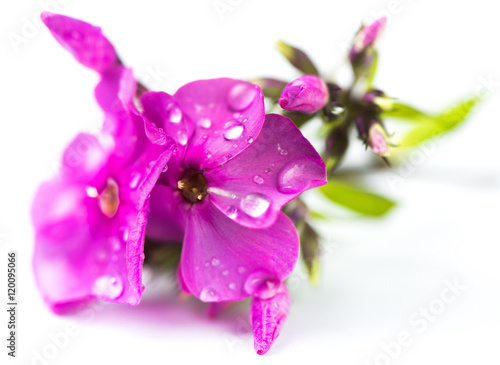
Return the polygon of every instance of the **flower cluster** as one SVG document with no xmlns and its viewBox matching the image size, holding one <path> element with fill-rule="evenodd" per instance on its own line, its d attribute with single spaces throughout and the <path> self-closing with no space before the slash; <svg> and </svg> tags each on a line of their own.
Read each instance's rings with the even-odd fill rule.
<svg viewBox="0 0 500 365">
<path fill-rule="evenodd" d="M 35 230 L 34 269 L 39 288 L 46 303 L 56 313 L 73 310 L 95 299 L 138 306 L 145 287 L 142 280 L 142 266 L 158 264 L 175 270 L 180 291 L 209 303 L 209 314 L 214 314 L 235 301 L 251 298 L 250 315 L 256 353 L 265 354 L 279 334 L 288 314 L 291 302 L 286 282 L 300 255 L 312 282 L 317 283 L 321 251 L 321 238 L 311 221 L 314 216 L 324 218 L 325 214 L 313 210 L 298 197 L 306 190 L 318 187 L 324 199 L 366 216 L 379 217 L 390 211 L 395 204 L 392 200 L 352 186 L 338 178 L 337 169 L 349 146 L 351 130 L 375 155 L 374 163 L 385 168 L 398 160 L 393 155 L 457 127 L 479 100 L 476 96 L 440 114 L 428 114 L 394 100 L 373 86 L 378 58 L 377 42 L 387 22 L 383 18 L 360 28 L 346 57 L 353 76 L 350 85 L 340 86 L 335 80 L 324 78 L 306 53 L 283 42 L 278 42 L 279 51 L 303 74 L 290 82 L 269 78 L 247 81 L 225 78 L 193 81 L 181 87 L 173 94 L 151 91 L 136 79 L 131 68 L 125 66 L 112 45 L 98 27 L 66 16 L 43 13 L 42 20 L 55 38 L 80 63 L 98 73 L 101 79 L 95 89 L 96 100 L 105 117 L 99 133 L 79 133 L 63 152 L 60 174 L 40 186 L 33 202 L 32 219 Z M 411 122 L 415 126 L 397 143 L 400 148 L 394 149 L 384 125 L 387 117 Z M 321 119 L 320 135 L 323 139 L 323 159 L 298 129 L 313 118 Z M 279 108 L 279 114 L 266 114 L 264 100 L 266 96 L 272 108 Z"/>
<path fill-rule="evenodd" d="M 139 304 L 143 290 L 142 271 L 144 260 L 144 243 L 146 239 L 166 245 L 181 244 L 182 252 L 177 270 L 180 289 L 206 302 L 226 302 L 252 298 L 250 309 L 256 352 L 266 354 L 289 313 L 290 298 L 284 282 L 294 268 L 299 252 L 299 236 L 293 223 L 281 209 L 304 191 L 326 183 L 326 170 L 323 160 L 290 119 L 277 114 L 265 114 L 263 93 L 257 84 L 228 78 L 195 81 L 181 87 L 173 94 L 149 91 L 134 78 L 132 70 L 123 64 L 112 45 L 97 27 L 66 16 L 44 13 L 41 18 L 56 40 L 83 65 L 99 73 L 101 79 L 95 90 L 96 99 L 104 114 L 104 124 L 98 134 L 80 133 L 63 152 L 60 175 L 40 186 L 33 203 L 32 218 L 36 233 L 35 240 L 34 268 L 38 285 L 47 304 L 58 314 L 94 299 L 134 305 Z"/>
</svg>

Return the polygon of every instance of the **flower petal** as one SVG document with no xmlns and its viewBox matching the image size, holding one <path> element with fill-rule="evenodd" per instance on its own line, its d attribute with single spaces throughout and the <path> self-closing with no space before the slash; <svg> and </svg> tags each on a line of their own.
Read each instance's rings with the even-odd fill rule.
<svg viewBox="0 0 500 365">
<path fill-rule="evenodd" d="M 206 201 L 193 205 L 189 213 L 188 212 L 181 262 L 184 282 L 189 291 L 203 301 L 208 302 L 216 302 L 228 300 L 241 300 L 252 294 L 245 291 L 245 284 L 247 280 L 252 280 L 255 272 L 266 271 L 282 281 L 290 274 L 298 257 L 299 239 L 294 225 L 284 213 L 279 214 L 275 223 L 272 227 L 265 229 L 252 229 L 241 226 L 225 216 L 214 206 Z"/>
<path fill-rule="evenodd" d="M 157 241 L 174 242 L 182 242 L 184 237 L 185 219 L 187 210 L 186 203 L 182 197 L 180 190 L 175 190 L 169 187 L 157 184 L 151 193 L 151 212 L 149 216 L 147 227 L 147 236 Z"/>
<path fill-rule="evenodd" d="M 262 92 L 257 85 L 243 81 L 226 78 L 195 81 L 180 88 L 174 95 L 184 115 L 194 130 L 192 136 L 186 135 L 186 138 L 179 139 L 180 144 L 188 144 L 184 162 L 187 167 L 195 168 L 201 170 L 218 166 L 236 156 L 249 146 L 249 140 L 255 139 L 259 133 L 264 121 L 264 101 Z"/>
<path fill-rule="evenodd" d="M 65 16 L 47 12 L 43 12 L 41 16 L 42 20 L 59 43 L 71 53 L 76 59 L 79 62 L 85 66 L 101 73 L 119 64 L 119 59 L 113 46 L 102 33 L 100 28 L 79 20 Z"/>
<path fill-rule="evenodd" d="M 274 341 L 278 336 L 283 325 L 287 317 L 290 305 L 290 299 L 288 291 L 285 285 L 282 283 L 276 295 L 269 299 L 261 299 L 253 296 L 250 308 L 251 321 L 254 335 L 254 347 L 259 356 L 267 353 Z"/>
<path fill-rule="evenodd" d="M 326 175 L 325 166 L 320 156 L 289 118 L 274 114 L 269 114 L 257 139 L 242 153 L 222 166 L 208 170 L 204 175 L 207 182 L 211 202 L 216 206 L 226 215 L 240 224 L 249 227 L 268 227 L 272 225 L 280 213 L 282 207 L 305 190 L 326 184 Z"/>
</svg>

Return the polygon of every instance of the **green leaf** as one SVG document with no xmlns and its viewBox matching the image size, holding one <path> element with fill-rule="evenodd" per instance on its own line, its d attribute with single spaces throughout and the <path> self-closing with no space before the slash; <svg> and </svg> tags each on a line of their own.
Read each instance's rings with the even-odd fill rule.
<svg viewBox="0 0 500 365">
<path fill-rule="evenodd" d="M 282 41 L 278 41 L 277 44 L 279 50 L 292 65 L 300 71 L 305 74 L 314 75 L 319 76 L 318 70 L 310 59 L 305 52 Z"/>
<path fill-rule="evenodd" d="M 476 96 L 466 100 L 443 112 L 442 113 L 428 118 L 427 121 L 421 124 L 406 134 L 400 144 L 403 147 L 413 147 L 434 137 L 448 132 L 452 130 L 462 123 L 465 120 L 479 100 Z"/>
<path fill-rule="evenodd" d="M 415 122 L 424 121 L 428 121 L 432 117 L 426 114 L 411 106 L 401 103 L 394 102 L 392 110 L 386 111 L 382 114 L 382 118 L 389 117 L 411 121 Z"/>
<path fill-rule="evenodd" d="M 359 189 L 353 187 L 335 180 L 330 180 L 329 183 L 319 188 L 319 189 L 323 195 L 333 202 L 358 213 L 370 216 L 382 216 L 389 212 L 395 205 L 395 202 L 389 199 L 379 195 Z"/>
</svg>

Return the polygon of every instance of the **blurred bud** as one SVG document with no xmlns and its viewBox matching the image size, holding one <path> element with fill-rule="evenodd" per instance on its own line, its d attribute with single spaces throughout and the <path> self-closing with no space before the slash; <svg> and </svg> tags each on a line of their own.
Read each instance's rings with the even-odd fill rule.
<svg viewBox="0 0 500 365">
<path fill-rule="evenodd" d="M 370 126 L 368 133 L 368 138 L 367 143 L 370 148 L 377 154 L 382 157 L 386 157 L 389 156 L 389 146 L 387 133 L 383 127 L 380 123 L 375 123 Z"/>
<path fill-rule="evenodd" d="M 380 36 L 386 24 L 386 18 L 382 18 L 365 27 L 363 26 L 358 32 L 355 37 L 353 45 L 349 53 L 349 58 L 355 77 L 358 78 L 362 76 L 367 78 L 371 84 L 376 71 L 377 59 L 377 52 L 374 46 L 376 41 Z"/>
<path fill-rule="evenodd" d="M 394 103 L 394 98 L 389 97 L 380 90 L 369 90 L 363 97 L 363 102 L 374 105 L 377 108 L 379 108 L 379 111 L 388 111 L 393 109 Z"/>
<path fill-rule="evenodd" d="M 316 112 L 325 106 L 328 100 L 329 94 L 328 88 L 325 82 L 316 76 L 310 75 L 304 75 L 293 81 L 284 88 L 279 100 L 279 104 L 283 109 L 291 111 L 296 111 L 308 114 Z"/>
<path fill-rule="evenodd" d="M 300 235 L 301 254 L 310 280 L 312 284 L 317 285 L 319 280 L 320 258 L 320 243 L 319 236 L 315 230 L 306 222 L 305 222 L 303 226 L 299 229 Z"/>
<path fill-rule="evenodd" d="M 325 157 L 328 176 L 330 176 L 339 164 L 346 152 L 348 147 L 348 133 L 347 129 L 345 125 L 340 125 L 331 131 L 326 141 Z"/>
<path fill-rule="evenodd" d="M 371 24 L 367 26 L 362 26 L 355 36 L 353 45 L 350 51 L 349 56 L 352 64 L 356 63 L 356 62 L 360 55 L 366 51 L 370 47 L 372 47 L 383 31 L 388 20 L 384 17 L 377 20 Z"/>
<path fill-rule="evenodd" d="M 283 90 L 287 83 L 287 82 L 271 78 L 261 78 L 259 79 L 252 80 L 252 82 L 260 86 L 265 97 L 267 97 L 271 99 L 273 103 L 277 103 Z"/>
<path fill-rule="evenodd" d="M 309 210 L 305 203 L 298 197 L 290 202 L 285 206 L 283 210 L 286 215 L 290 218 L 295 225 L 297 225 L 305 221 L 309 213 Z"/>
<path fill-rule="evenodd" d="M 282 41 L 278 41 L 277 45 L 280 51 L 291 64 L 300 71 L 305 74 L 315 75 L 318 76 L 319 74 L 316 67 L 306 53 L 301 50 L 286 43 Z"/>
</svg>

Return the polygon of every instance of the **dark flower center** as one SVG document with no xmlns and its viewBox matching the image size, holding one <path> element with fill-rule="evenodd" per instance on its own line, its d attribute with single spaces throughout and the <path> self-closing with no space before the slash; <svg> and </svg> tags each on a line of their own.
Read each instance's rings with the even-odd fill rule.
<svg viewBox="0 0 500 365">
<path fill-rule="evenodd" d="M 182 179 L 178 181 L 177 186 L 182 192 L 183 196 L 185 200 L 191 203 L 196 203 L 202 201 L 207 194 L 207 186 L 206 181 L 201 172 L 193 170 L 187 170 L 184 174 Z"/>
</svg>

